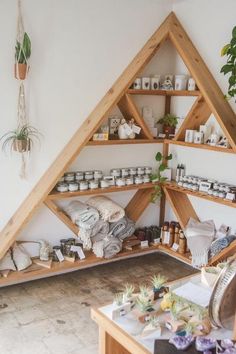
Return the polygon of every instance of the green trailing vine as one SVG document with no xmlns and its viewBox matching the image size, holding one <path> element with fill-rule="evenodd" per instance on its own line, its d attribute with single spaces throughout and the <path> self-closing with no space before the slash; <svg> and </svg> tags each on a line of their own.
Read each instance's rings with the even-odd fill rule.
<svg viewBox="0 0 236 354">
<path fill-rule="evenodd" d="M 230 43 L 227 44 L 222 48 L 221 52 L 221 56 L 226 56 L 227 58 L 227 63 L 222 67 L 220 72 L 224 74 L 225 75 L 229 74 L 228 82 L 229 86 L 228 87 L 228 94 L 226 97 L 230 99 L 236 96 L 236 26 L 235 26 L 232 31 L 232 37 Z"/>
<path fill-rule="evenodd" d="M 156 182 L 157 183 L 154 187 L 154 191 L 151 196 L 151 202 L 154 203 L 162 196 L 162 193 L 161 184 L 166 181 L 166 177 L 162 177 L 162 172 L 163 172 L 168 168 L 167 163 L 169 161 L 172 159 L 172 154 L 170 154 L 166 157 L 164 158 L 163 154 L 160 152 L 158 152 L 155 157 L 156 162 L 157 160 L 158 166 L 156 170 L 156 171 L 151 177 L 152 182 Z"/>
</svg>

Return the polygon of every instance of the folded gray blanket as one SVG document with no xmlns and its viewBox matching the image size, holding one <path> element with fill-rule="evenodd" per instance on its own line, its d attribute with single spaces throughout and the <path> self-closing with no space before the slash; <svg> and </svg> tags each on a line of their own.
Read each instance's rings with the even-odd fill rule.
<svg viewBox="0 0 236 354">
<path fill-rule="evenodd" d="M 69 205 L 64 208 L 64 210 L 66 213 L 71 219 L 73 223 L 74 223 L 85 230 L 91 230 L 95 225 L 99 219 L 99 214 L 98 210 L 79 201 L 72 201 Z"/>
<path fill-rule="evenodd" d="M 235 240 L 236 240 L 236 236 L 234 235 L 230 235 L 232 236 L 228 236 L 215 240 L 211 245 L 209 253 L 210 258 L 211 258 L 220 253 L 223 249 L 227 247 Z"/>
<path fill-rule="evenodd" d="M 87 200 L 87 204 L 97 209 L 99 212 L 102 220 L 110 222 L 116 222 L 123 217 L 124 217 L 125 213 L 124 209 L 116 203 L 107 197 L 102 195 L 98 195 L 100 196 L 94 196 Z"/>
<path fill-rule="evenodd" d="M 135 224 L 132 220 L 128 219 L 126 216 L 124 217 L 118 221 L 110 224 L 110 228 L 109 233 L 110 234 L 114 236 L 120 238 L 118 239 L 123 240 L 128 237 L 134 234 L 135 228 Z"/>
<path fill-rule="evenodd" d="M 107 259 L 110 258 L 111 258 L 121 251 L 122 249 L 122 242 L 116 237 L 109 236 L 100 241 L 95 242 L 93 245 L 93 251 L 97 257 L 103 258 L 103 257 Z"/>
<path fill-rule="evenodd" d="M 90 250 L 92 247 L 92 243 L 102 240 L 106 237 L 108 236 L 109 230 L 109 225 L 108 223 L 103 221 L 104 220 L 98 220 L 92 229 L 88 230 L 83 228 L 80 228 L 79 233 L 78 235 L 81 240 L 83 243 L 83 248 L 86 250 Z"/>
</svg>

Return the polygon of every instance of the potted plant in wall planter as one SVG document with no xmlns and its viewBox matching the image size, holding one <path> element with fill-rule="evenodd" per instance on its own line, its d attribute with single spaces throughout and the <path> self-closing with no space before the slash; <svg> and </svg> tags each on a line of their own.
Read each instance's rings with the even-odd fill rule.
<svg viewBox="0 0 236 354">
<path fill-rule="evenodd" d="M 3 141 L 2 145 L 2 149 L 5 150 L 8 148 L 12 151 L 21 152 L 19 153 L 29 152 L 31 149 L 33 145 L 34 139 L 39 140 L 39 136 L 40 134 L 37 129 L 27 124 L 20 127 L 19 127 L 15 130 L 10 131 L 3 135 L 0 139 L 1 140 Z"/>
<path fill-rule="evenodd" d="M 28 70 L 29 70 L 28 61 L 31 55 L 31 42 L 29 37 L 27 33 L 25 31 L 22 43 L 21 44 L 18 40 L 16 43 L 15 52 L 15 61 L 16 59 L 15 68 L 15 78 L 17 79 L 24 80 L 26 77 Z"/>
<path fill-rule="evenodd" d="M 172 114 L 167 114 L 161 118 L 158 122 L 159 123 L 163 125 L 163 133 L 167 136 L 165 137 L 170 137 L 170 135 L 174 135 L 175 133 L 175 129 L 178 123 L 178 118 L 176 115 Z"/>
<path fill-rule="evenodd" d="M 167 279 L 166 277 L 159 274 L 158 275 L 154 275 L 151 279 L 151 281 L 153 289 L 154 300 L 156 300 L 163 297 L 168 291 L 168 289 L 163 285 L 166 283 Z"/>
</svg>

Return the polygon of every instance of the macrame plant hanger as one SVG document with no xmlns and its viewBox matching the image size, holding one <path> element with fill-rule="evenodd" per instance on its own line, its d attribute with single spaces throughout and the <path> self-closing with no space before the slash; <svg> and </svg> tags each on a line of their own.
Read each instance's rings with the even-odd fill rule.
<svg viewBox="0 0 236 354">
<path fill-rule="evenodd" d="M 25 93 L 24 82 L 20 74 L 19 69 L 21 64 L 19 64 L 22 54 L 26 63 L 26 79 L 29 67 L 27 57 L 24 51 L 23 43 L 25 34 L 21 6 L 21 0 L 18 0 L 18 12 L 17 25 L 16 44 L 19 43 L 20 45 L 20 49 L 18 54 L 15 58 L 15 75 L 19 82 L 19 92 L 18 96 L 17 115 L 17 129 L 19 130 L 28 124 L 26 109 Z M 30 148 L 30 142 L 28 141 L 26 148 L 19 151 L 21 155 L 21 163 L 20 176 L 22 179 L 26 179 L 27 161 L 29 160 Z"/>
</svg>

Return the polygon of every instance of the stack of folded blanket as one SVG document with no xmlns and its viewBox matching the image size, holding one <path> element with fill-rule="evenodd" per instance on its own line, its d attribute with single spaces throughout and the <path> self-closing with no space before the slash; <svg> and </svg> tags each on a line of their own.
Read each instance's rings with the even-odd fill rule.
<svg viewBox="0 0 236 354">
<path fill-rule="evenodd" d="M 79 226 L 79 232 L 78 236 L 82 242 L 84 249 L 89 250 L 92 248 L 97 257 L 111 258 L 122 250 L 122 241 L 133 234 L 135 230 L 135 223 L 126 217 L 124 209 L 112 200 L 104 196 L 94 196 L 88 200 L 86 204 L 76 201 L 71 202 L 64 210 L 74 223 Z"/>
</svg>

